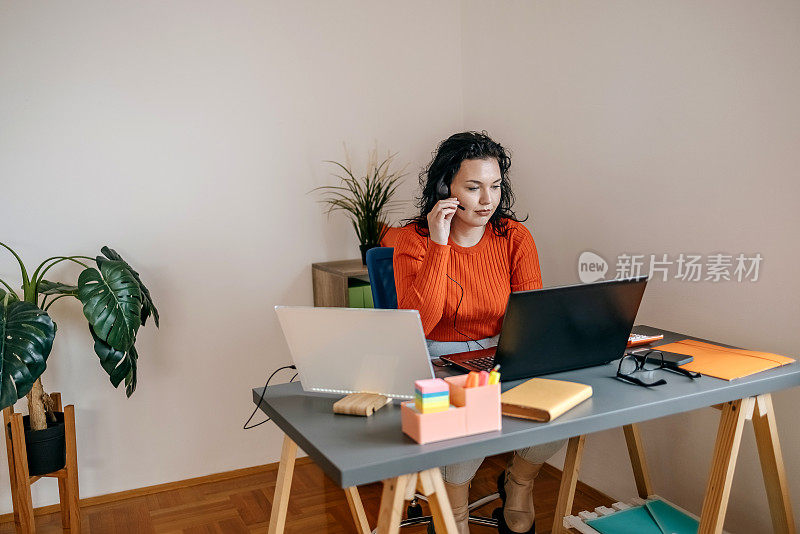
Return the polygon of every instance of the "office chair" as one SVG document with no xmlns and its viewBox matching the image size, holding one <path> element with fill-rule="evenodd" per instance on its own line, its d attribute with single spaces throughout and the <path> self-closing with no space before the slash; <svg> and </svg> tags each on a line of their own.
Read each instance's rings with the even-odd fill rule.
<svg viewBox="0 0 800 534">
<path fill-rule="evenodd" d="M 393 262 L 393 247 L 377 247 L 368 250 L 366 254 L 366 260 L 373 298 L 374 307 L 384 309 L 397 309 L 397 295 L 394 281 Z M 423 496 L 416 493 L 414 498 L 407 508 L 407 518 L 401 521 L 401 527 L 426 524 L 429 534 L 435 533 L 431 516 L 423 516 L 419 500 L 428 500 Z M 496 519 L 488 517 L 469 515 L 469 523 L 497 528 L 498 524 Z M 499 498 L 499 493 L 494 493 L 469 504 L 470 511 Z"/>
<path fill-rule="evenodd" d="M 397 297 L 394 279 L 393 268 L 393 247 L 375 247 L 367 251 L 366 256 L 366 260 L 373 299 L 374 307 L 381 309 L 397 309 Z"/>
</svg>

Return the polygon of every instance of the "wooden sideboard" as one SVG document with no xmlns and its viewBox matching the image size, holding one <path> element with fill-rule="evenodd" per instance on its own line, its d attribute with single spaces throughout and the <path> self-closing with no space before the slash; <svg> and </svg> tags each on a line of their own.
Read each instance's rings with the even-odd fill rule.
<svg viewBox="0 0 800 534">
<path fill-rule="evenodd" d="M 320 307 L 349 307 L 348 288 L 349 281 L 353 279 L 369 281 L 367 268 L 359 259 L 316 263 L 312 264 L 312 277 L 314 301 L 314 305 Z"/>
</svg>

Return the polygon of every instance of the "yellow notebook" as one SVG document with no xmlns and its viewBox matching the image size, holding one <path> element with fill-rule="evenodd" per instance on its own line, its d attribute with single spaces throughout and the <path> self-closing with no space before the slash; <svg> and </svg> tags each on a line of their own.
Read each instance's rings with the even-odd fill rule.
<svg viewBox="0 0 800 534">
<path fill-rule="evenodd" d="M 588 385 L 572 382 L 540 378 L 533 378 L 501 394 L 502 415 L 542 421 L 549 421 L 558 417 L 578 404 L 592 396 L 592 388 Z"/>
</svg>

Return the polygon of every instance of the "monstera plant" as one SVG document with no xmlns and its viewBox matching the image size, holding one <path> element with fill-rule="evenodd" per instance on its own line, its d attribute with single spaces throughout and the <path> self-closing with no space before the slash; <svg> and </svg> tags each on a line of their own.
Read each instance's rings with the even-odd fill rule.
<svg viewBox="0 0 800 534">
<path fill-rule="evenodd" d="M 22 294 L 18 295 L 6 281 L 0 280 L 0 342 L 0 408 L 6 408 L 27 394 L 30 419 L 30 430 L 34 431 L 47 429 L 48 420 L 55 421 L 51 399 L 43 390 L 40 377 L 45 370 L 56 332 L 56 325 L 47 312 L 55 302 L 66 297 L 74 297 L 81 302 L 100 364 L 116 389 L 124 380 L 126 393 L 129 398 L 136 388 L 138 355 L 135 346 L 138 331 L 151 316 L 158 328 L 159 315 L 148 290 L 142 282 L 138 273 L 115 251 L 107 247 L 101 249 L 102 256 L 92 258 L 85 256 L 54 256 L 43 261 L 30 275 L 19 255 L 7 245 L 0 242 L 16 259 L 21 270 Z M 50 269 L 61 262 L 74 262 L 84 267 L 74 286 L 44 278 Z"/>
</svg>

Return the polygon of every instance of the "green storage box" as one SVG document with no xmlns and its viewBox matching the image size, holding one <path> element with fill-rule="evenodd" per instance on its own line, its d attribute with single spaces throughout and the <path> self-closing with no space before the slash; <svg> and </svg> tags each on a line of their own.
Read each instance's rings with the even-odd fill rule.
<svg viewBox="0 0 800 534">
<path fill-rule="evenodd" d="M 371 290 L 371 285 L 367 282 L 360 280 L 350 280 L 348 283 L 348 289 L 349 307 L 354 308 L 374 308 Z"/>
</svg>

